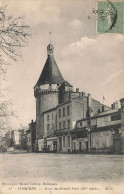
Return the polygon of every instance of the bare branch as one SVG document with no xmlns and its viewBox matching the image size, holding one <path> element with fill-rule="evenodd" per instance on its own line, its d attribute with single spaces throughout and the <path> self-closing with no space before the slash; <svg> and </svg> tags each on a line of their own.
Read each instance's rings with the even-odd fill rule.
<svg viewBox="0 0 124 194">
<path fill-rule="evenodd" d="M 14 61 L 16 61 L 19 56 L 20 58 L 20 54 L 18 50 L 17 52 L 17 49 L 23 47 L 27 46 L 28 43 L 27 38 L 31 36 L 29 32 L 30 30 L 30 29 L 29 25 L 25 24 L 24 21 L 24 17 L 13 18 L 12 16 L 8 16 L 6 10 L 7 6 L 5 6 L 0 8 L 0 52 L 2 56 L 2 53 L 6 55 L 6 56 Z M 0 68 L 3 72 L 4 74 L 3 68 Z M 1 62 L 0 64 L 1 66 Z"/>
<path fill-rule="evenodd" d="M 24 17 L 13 18 L 12 16 L 7 14 L 7 6 L 1 6 L 0 9 L 0 76 L 2 73 L 2 76 L 3 80 L 4 80 L 6 76 L 5 75 L 7 70 L 7 66 L 10 65 L 11 65 L 12 61 L 16 61 L 21 55 L 20 52 L 20 48 L 24 47 L 28 45 L 28 37 L 30 37 L 30 29 L 29 25 L 25 24 L 24 19 Z M 8 101 L 3 101 L 1 102 L 0 103 L 0 131 L 8 128 L 8 118 L 15 116 L 16 116 L 15 112 L 13 110 L 12 103 Z M 1 97 L 3 94 L 3 90 L 1 87 L 0 92 Z"/>
</svg>

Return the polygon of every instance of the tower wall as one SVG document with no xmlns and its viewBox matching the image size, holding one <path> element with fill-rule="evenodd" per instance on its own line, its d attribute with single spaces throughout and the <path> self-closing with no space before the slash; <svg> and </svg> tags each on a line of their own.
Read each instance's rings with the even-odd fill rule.
<svg viewBox="0 0 124 194">
<path fill-rule="evenodd" d="M 58 91 L 57 89 L 55 90 L 50 89 L 52 90 L 47 89 L 49 90 L 42 90 L 38 91 L 38 92 L 36 96 L 36 137 L 37 139 L 42 138 L 43 138 L 44 134 L 44 116 L 43 112 L 53 108 L 57 106 L 58 104 Z"/>
<path fill-rule="evenodd" d="M 61 86 L 59 88 L 59 104 L 63 103 L 69 100 L 70 98 L 71 100 L 72 92 L 72 87 L 68 86 L 65 85 L 65 82 L 63 82 Z"/>
<path fill-rule="evenodd" d="M 39 78 L 34 88 L 34 95 L 36 99 L 36 138 L 38 139 L 43 138 L 44 134 L 44 111 L 54 108 L 58 105 L 58 88 L 64 81 L 64 80 L 58 67 L 54 58 L 54 48 L 50 43 L 47 47 L 47 59 Z"/>
</svg>

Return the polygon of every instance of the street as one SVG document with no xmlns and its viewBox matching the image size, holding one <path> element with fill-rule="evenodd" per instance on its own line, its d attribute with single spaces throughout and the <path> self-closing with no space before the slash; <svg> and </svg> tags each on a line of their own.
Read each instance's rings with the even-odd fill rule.
<svg viewBox="0 0 124 194">
<path fill-rule="evenodd" d="M 124 170 L 123 166 L 124 160 L 124 155 L 94 155 L 72 154 L 58 154 L 36 153 L 26 153 L 14 154 L 2 153 L 4 154 L 0 154 L 0 166 L 1 178 L 10 180 L 15 179 L 22 180 L 30 178 L 34 178 L 42 180 L 63 181 L 76 181 L 80 182 L 107 181 L 117 182 L 124 181 Z"/>
</svg>

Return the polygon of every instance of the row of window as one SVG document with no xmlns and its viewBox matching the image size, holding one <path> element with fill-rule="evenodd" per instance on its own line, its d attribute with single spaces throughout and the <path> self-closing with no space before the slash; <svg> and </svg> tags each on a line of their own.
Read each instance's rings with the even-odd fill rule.
<svg viewBox="0 0 124 194">
<path fill-rule="evenodd" d="M 115 115 L 111 116 L 111 121 L 121 120 L 121 114 L 117 114 L 119 115 Z"/>
<path fill-rule="evenodd" d="M 50 119 L 50 115 L 47 115 L 47 121 L 51 120 Z M 52 121 L 54 117 L 52 113 Z"/>
<path fill-rule="evenodd" d="M 67 121 L 67 127 L 66 125 L 66 121 L 60 122 L 59 123 L 59 129 L 60 129 L 64 128 L 62 129 L 67 128 L 69 129 L 70 127 L 70 120 Z M 63 125 L 62 126 L 62 124 L 63 124 Z"/>
<path fill-rule="evenodd" d="M 68 119 L 67 124 L 66 126 L 66 121 L 60 122 L 59 123 L 59 129 L 63 129 L 67 128 L 70 129 L 70 119 L 69 121 Z M 47 130 L 50 130 L 50 124 L 47 124 Z M 54 127 L 54 124 L 52 122 L 52 127 Z"/>
<path fill-rule="evenodd" d="M 111 121 L 121 120 L 121 114 L 117 114 L 119 115 L 112 115 L 111 117 Z M 104 117 L 104 121 L 107 122 L 108 122 L 108 117 Z M 86 121 L 88 126 L 90 124 L 90 120 L 89 120 Z M 83 125 L 82 121 L 81 123 L 80 121 L 80 127 L 84 126 Z"/>
<path fill-rule="evenodd" d="M 59 118 L 64 117 L 65 117 L 65 113 L 66 113 L 65 107 L 62 108 L 64 109 L 59 109 Z M 70 114 L 70 106 L 67 106 L 67 116 L 71 115 Z"/>
<path fill-rule="evenodd" d="M 61 116 L 65 117 L 65 111 L 66 113 L 65 108 L 65 106 L 63 109 L 59 109 L 59 118 L 63 117 Z M 71 115 L 70 114 L 70 106 L 67 106 L 67 116 Z M 50 115 L 47 115 L 47 121 L 51 120 L 50 119 Z M 52 115 L 52 121 L 54 117 L 54 116 L 52 113 L 51 117 Z"/>
<path fill-rule="evenodd" d="M 87 120 L 85 124 L 90 125 L 90 120 Z M 83 122 L 80 122 L 80 127 L 84 126 L 83 125 Z"/>
<path fill-rule="evenodd" d="M 47 130 L 50 130 L 50 124 L 47 124 Z M 52 128 L 56 127 L 55 126 L 52 122 Z"/>
</svg>

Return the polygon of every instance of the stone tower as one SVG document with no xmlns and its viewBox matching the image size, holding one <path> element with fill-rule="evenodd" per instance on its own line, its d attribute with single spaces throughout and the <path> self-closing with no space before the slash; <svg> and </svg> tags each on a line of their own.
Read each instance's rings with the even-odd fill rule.
<svg viewBox="0 0 124 194">
<path fill-rule="evenodd" d="M 36 138 L 39 139 L 44 137 L 44 121 L 43 112 L 53 108 L 57 106 L 58 104 L 58 88 L 64 81 L 64 80 L 58 67 L 54 58 L 54 47 L 50 43 L 47 47 L 47 59 L 43 69 L 39 78 L 34 88 L 34 95 L 36 99 Z"/>
</svg>

